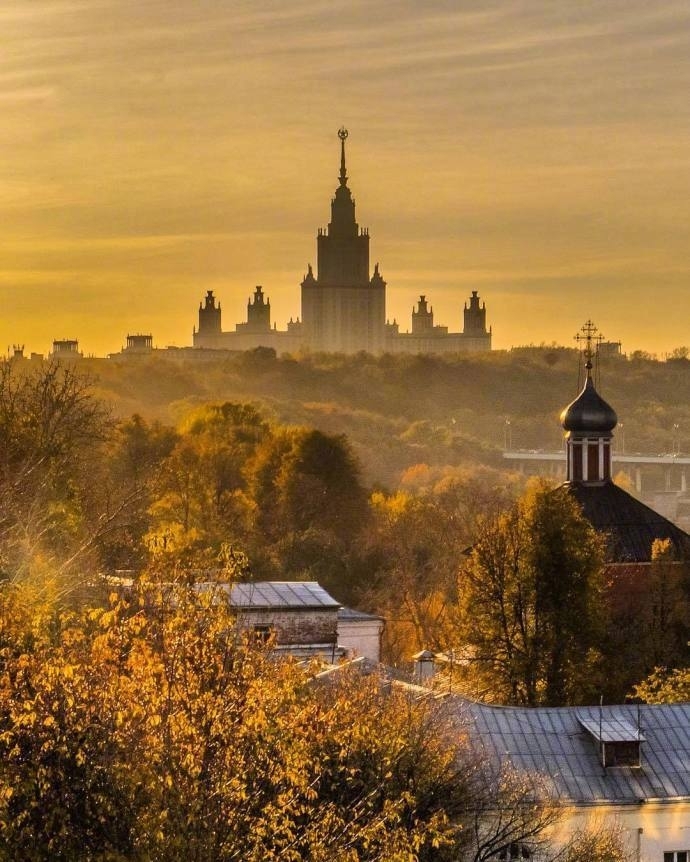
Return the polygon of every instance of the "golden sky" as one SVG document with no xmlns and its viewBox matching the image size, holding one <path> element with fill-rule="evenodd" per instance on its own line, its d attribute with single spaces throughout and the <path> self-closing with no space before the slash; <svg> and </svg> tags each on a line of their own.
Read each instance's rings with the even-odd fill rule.
<svg viewBox="0 0 690 862">
<path fill-rule="evenodd" d="M 157 346 L 190 344 L 199 300 L 210 287 L 222 301 L 224 329 L 245 318 L 247 297 L 262 283 L 279 328 L 300 313 L 299 282 L 316 255 L 315 231 L 326 224 L 339 166 L 338 126 L 348 126 L 348 168 L 360 225 L 370 229 L 372 266 L 378 260 L 388 285 L 387 310 L 406 330 L 417 294 L 426 293 L 438 322 L 460 330 L 462 305 L 473 288 L 485 299 L 496 347 L 555 341 L 567 344 L 588 316 L 625 348 L 664 352 L 690 342 L 690 4 L 683 0 L 330 0 L 5 0 L 0 5 L 0 300 L 0 351 L 17 342 L 46 353 L 53 338 L 78 338 L 83 352 L 99 354 L 120 349 L 127 333 L 152 332 Z"/>
</svg>

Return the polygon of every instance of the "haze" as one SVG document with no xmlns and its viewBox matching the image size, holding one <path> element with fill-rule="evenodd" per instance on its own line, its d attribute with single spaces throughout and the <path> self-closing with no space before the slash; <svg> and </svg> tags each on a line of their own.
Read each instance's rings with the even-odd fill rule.
<svg viewBox="0 0 690 862">
<path fill-rule="evenodd" d="M 486 301 L 496 347 L 555 341 L 568 344 L 583 321 L 592 316 L 606 337 L 623 341 L 623 348 L 664 352 L 687 342 L 690 202 L 690 4 L 683 2 L 510 0 L 277 2 L 98 0 L 5 0 L 0 11 L 0 173 L 3 189 L 0 201 L 0 344 L 25 343 L 28 349 L 46 353 L 53 338 L 78 338 L 85 353 L 118 351 L 127 333 L 152 331 L 156 345 L 189 344 L 199 301 L 209 287 L 221 298 L 225 330 L 245 318 L 247 297 L 262 283 L 279 328 L 299 313 L 299 282 L 315 254 L 315 231 L 326 223 L 339 165 L 338 126 L 348 126 L 348 169 L 360 225 L 370 228 L 372 257 L 388 282 L 388 315 L 407 329 L 416 295 L 428 295 L 438 322 L 459 330 L 463 303 L 473 288 Z"/>
</svg>

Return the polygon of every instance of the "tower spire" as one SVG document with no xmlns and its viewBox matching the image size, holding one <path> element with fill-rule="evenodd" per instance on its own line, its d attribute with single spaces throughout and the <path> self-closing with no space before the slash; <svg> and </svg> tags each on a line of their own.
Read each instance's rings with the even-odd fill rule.
<svg viewBox="0 0 690 862">
<path fill-rule="evenodd" d="M 338 136 L 341 142 L 341 162 L 339 179 L 341 187 L 347 185 L 347 180 L 345 154 L 345 141 L 349 135 L 348 131 L 345 127 L 341 127 L 338 132 Z"/>
</svg>

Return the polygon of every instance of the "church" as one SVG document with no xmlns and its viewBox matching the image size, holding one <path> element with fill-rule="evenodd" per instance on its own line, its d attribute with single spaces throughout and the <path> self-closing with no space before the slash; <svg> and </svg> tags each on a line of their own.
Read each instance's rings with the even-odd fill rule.
<svg viewBox="0 0 690 862">
<path fill-rule="evenodd" d="M 258 285 L 247 305 L 247 321 L 235 324 L 235 330 L 223 331 L 220 306 L 212 290 L 208 291 L 198 310 L 198 325 L 193 332 L 193 347 L 209 349 L 246 350 L 261 347 L 273 348 L 279 353 L 295 352 L 304 349 L 320 352 L 356 353 L 362 351 L 373 353 L 447 353 L 491 350 L 492 331 L 486 327 L 486 309 L 475 290 L 463 309 L 463 331 L 450 332 L 447 326 L 435 324 L 433 310 L 425 295 L 421 295 L 412 314 L 411 331 L 401 332 L 398 322 L 386 320 L 386 284 L 377 262 L 371 274 L 368 229 L 359 227 L 355 214 L 355 202 L 348 184 L 345 143 L 349 133 L 342 127 L 338 133 L 340 144 L 340 162 L 339 183 L 331 202 L 331 218 L 327 227 L 317 232 L 317 270 L 315 274 L 310 264 L 301 283 L 301 319 L 289 321 L 285 330 L 279 330 L 271 320 L 270 301 Z"/>
</svg>

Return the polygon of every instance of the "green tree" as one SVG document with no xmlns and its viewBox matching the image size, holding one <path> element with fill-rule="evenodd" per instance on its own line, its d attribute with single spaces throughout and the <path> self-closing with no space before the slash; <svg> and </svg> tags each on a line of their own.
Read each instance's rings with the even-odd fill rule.
<svg viewBox="0 0 690 862">
<path fill-rule="evenodd" d="M 468 684 L 484 697 L 502 702 L 557 705 L 580 702 L 596 690 L 600 681 L 595 673 L 600 656 L 604 586 L 602 576 L 603 542 L 583 517 L 576 502 L 562 490 L 553 490 L 542 483 L 530 489 L 511 510 L 484 522 L 466 565 L 462 567 L 458 585 L 459 607 L 458 641 L 469 648 L 463 653 Z"/>
<path fill-rule="evenodd" d="M 212 545 L 218 549 L 225 542 L 242 541 L 247 537 L 253 508 L 247 485 L 247 467 L 260 443 L 269 433 L 269 427 L 253 405 L 226 402 L 203 406 L 190 413 L 181 425 L 179 440 L 162 466 L 159 492 L 151 507 L 152 527 L 149 541 L 171 541 L 177 545 Z"/>
<path fill-rule="evenodd" d="M 357 538 L 369 516 L 366 492 L 360 480 L 359 467 L 345 437 L 328 435 L 316 430 L 279 428 L 258 448 L 255 460 L 249 469 L 257 512 L 251 556 L 259 572 L 316 579 L 343 600 L 349 600 L 353 594 L 351 561 Z"/>
</svg>

